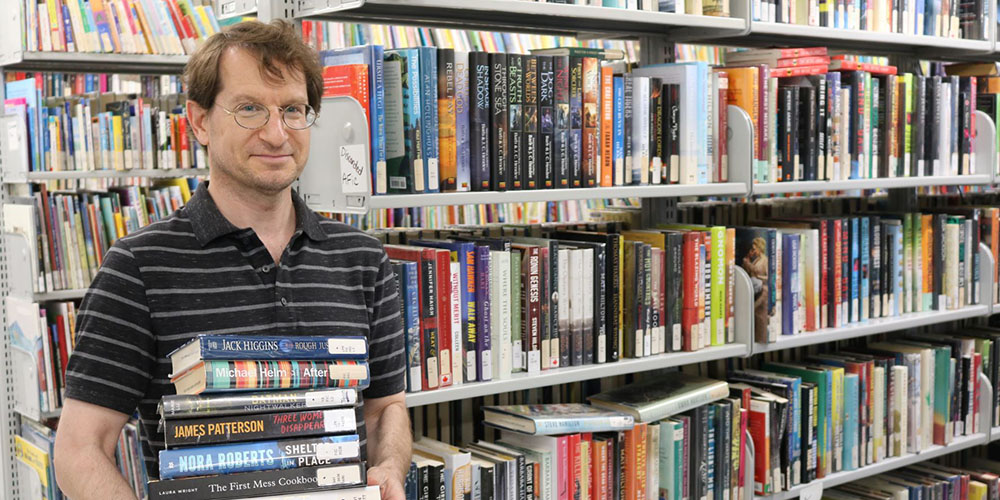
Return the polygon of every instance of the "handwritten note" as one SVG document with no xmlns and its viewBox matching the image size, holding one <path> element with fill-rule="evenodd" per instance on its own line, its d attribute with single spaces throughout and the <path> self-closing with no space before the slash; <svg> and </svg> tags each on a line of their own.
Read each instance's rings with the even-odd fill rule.
<svg viewBox="0 0 1000 500">
<path fill-rule="evenodd" d="M 362 144 L 340 146 L 340 160 L 341 182 L 343 193 L 348 194 L 359 193 L 366 194 L 370 192 L 369 184 L 370 180 L 366 147 Z"/>
</svg>

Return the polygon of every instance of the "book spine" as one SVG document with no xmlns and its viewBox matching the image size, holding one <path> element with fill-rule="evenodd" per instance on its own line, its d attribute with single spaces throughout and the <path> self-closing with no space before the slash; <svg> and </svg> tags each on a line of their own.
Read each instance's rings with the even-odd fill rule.
<svg viewBox="0 0 1000 500">
<path fill-rule="evenodd" d="M 538 128 L 539 134 L 537 140 L 538 144 L 536 169 L 538 178 L 536 186 L 547 189 L 556 188 L 556 169 L 557 163 L 555 143 L 555 98 L 554 94 L 555 88 L 554 62 L 552 56 L 538 56 L 538 80 L 537 84 L 538 96 Z"/>
<path fill-rule="evenodd" d="M 456 80 L 455 53 L 453 49 L 439 48 L 436 52 L 436 58 L 437 70 L 434 76 L 436 80 L 436 99 L 438 118 L 438 137 L 440 180 L 440 188 L 445 191 L 458 191 L 457 154 Z"/>
<path fill-rule="evenodd" d="M 437 49 L 433 47 L 420 47 L 419 51 L 420 63 L 421 121 L 422 140 L 421 145 L 424 162 L 424 172 L 427 183 L 427 192 L 440 192 L 440 185 L 439 120 L 437 100 L 438 92 L 438 78 Z"/>
<path fill-rule="evenodd" d="M 507 165 L 510 182 L 509 189 L 523 189 L 522 182 L 525 151 L 523 127 L 524 123 L 524 84 L 525 56 L 513 54 L 508 54 L 507 59 L 507 89 L 509 127 L 508 131 L 509 153 Z"/>
<path fill-rule="evenodd" d="M 586 187 L 597 187 L 599 179 L 597 178 L 600 158 L 600 139 L 599 135 L 600 111 L 599 101 L 601 82 L 600 68 L 597 59 L 588 57 L 582 59 L 582 138 L 582 179 L 581 186 Z"/>
<path fill-rule="evenodd" d="M 538 56 L 522 56 L 524 69 L 523 74 L 523 102 L 522 111 L 523 145 L 524 151 L 520 167 L 520 185 L 516 178 L 514 184 L 515 189 L 538 189 L 540 176 L 539 167 L 541 163 L 539 137 L 539 76 L 540 68 Z"/>
<path fill-rule="evenodd" d="M 489 57 L 491 86 L 491 139 L 490 143 L 491 153 L 491 164 L 492 190 L 503 191 L 509 189 L 510 177 L 511 148 L 509 130 L 508 93 L 508 54 L 496 53 L 490 53 Z M 481 178 L 480 185 L 485 184 Z"/>
<path fill-rule="evenodd" d="M 492 380 L 493 367 L 492 350 L 492 305 L 490 297 L 489 278 L 491 270 L 491 258 L 489 247 L 483 246 L 476 246 L 476 291 L 477 333 L 475 350 L 477 359 L 477 381 L 487 381 Z"/>
<path fill-rule="evenodd" d="M 472 71 L 476 69 L 471 65 L 470 52 L 458 51 L 455 54 L 455 113 L 456 119 L 455 132 L 457 172 L 456 189 L 462 192 L 471 191 L 471 168 L 473 151 L 470 147 L 471 115 L 475 112 L 473 108 L 473 87 L 470 87 Z"/>
<path fill-rule="evenodd" d="M 166 447 L 205 445 L 218 443 L 291 438 L 325 434 L 352 433 L 357 431 L 354 408 L 289 412 L 251 415 L 234 415 L 230 416 L 166 421 L 164 429 Z"/>
<path fill-rule="evenodd" d="M 305 388 L 318 387 L 365 388 L 368 383 L 368 366 L 366 361 L 292 361 L 275 366 L 275 362 L 263 361 L 204 361 L 206 385 L 205 392 L 278 388 Z"/>
<path fill-rule="evenodd" d="M 367 340 L 363 337 L 333 337 L 326 339 L 311 338 L 290 340 L 282 337 L 259 337 L 232 335 L 221 336 L 208 335 L 199 337 L 201 359 L 223 359 L 227 360 L 246 359 L 345 359 L 362 358 L 367 356 Z"/>
<path fill-rule="evenodd" d="M 160 451 L 159 458 L 161 480 L 216 474 L 228 474 L 268 470 L 279 470 L 318 465 L 328 465 L 350 460 L 356 460 L 359 456 L 359 439 L 357 435 L 346 435 L 297 440 L 263 441 L 225 445 L 204 446 Z"/>
<path fill-rule="evenodd" d="M 571 187 L 571 181 L 570 165 L 573 160 L 571 134 L 571 122 L 570 107 L 571 97 L 570 75 L 571 69 L 569 56 L 554 56 L 553 61 L 553 86 L 554 102 L 553 155 L 554 161 L 553 171 L 554 187 L 563 189 Z"/>
<path fill-rule="evenodd" d="M 365 463 L 316 466 L 253 472 L 195 477 L 165 481 L 149 481 L 148 486 L 150 500 L 223 500 L 243 498 L 250 492 L 262 495 L 283 495 L 299 493 L 307 493 L 335 487 L 340 488 L 363 485 L 367 482 Z"/>
<path fill-rule="evenodd" d="M 598 184 L 603 187 L 609 187 L 614 185 L 615 170 L 614 157 L 614 131 L 615 127 L 614 112 L 614 85 L 613 68 L 609 66 L 600 66 L 598 70 L 600 74 L 600 90 L 599 99 L 600 119 L 599 123 L 600 139 L 598 169 Z"/>
<path fill-rule="evenodd" d="M 490 175 L 492 162 L 496 158 L 491 153 L 491 136 L 492 132 L 490 119 L 492 98 L 490 55 L 484 52 L 472 52 L 469 56 L 469 90 L 470 94 L 469 108 L 469 137 L 471 186 L 473 191 L 487 191 L 491 189 Z"/>
</svg>

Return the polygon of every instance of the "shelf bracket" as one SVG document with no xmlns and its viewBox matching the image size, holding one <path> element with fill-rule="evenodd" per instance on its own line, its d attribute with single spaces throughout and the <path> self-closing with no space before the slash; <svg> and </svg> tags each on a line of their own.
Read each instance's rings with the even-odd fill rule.
<svg viewBox="0 0 1000 500">
<path fill-rule="evenodd" d="M 990 175 L 992 183 L 996 181 L 998 160 L 997 155 L 997 129 L 993 121 L 985 112 L 977 110 L 975 114 L 975 128 L 976 132 L 973 145 L 973 156 L 970 167 L 972 170 L 971 174 Z"/>
<path fill-rule="evenodd" d="M 734 284 L 735 288 L 733 296 L 734 304 L 734 316 L 735 342 L 746 346 L 745 358 L 753 355 L 754 338 L 754 295 L 752 282 L 747 272 L 738 265 L 734 265 Z"/>
<path fill-rule="evenodd" d="M 996 265 L 991 250 L 986 244 L 981 242 L 979 246 L 979 254 L 980 262 L 978 288 L 978 296 L 979 304 L 987 306 L 989 311 L 987 315 L 992 315 L 994 311 L 994 304 L 996 300 L 994 292 L 996 285 L 995 274 L 996 276 Z"/>
<path fill-rule="evenodd" d="M 993 387 L 988 377 L 983 373 L 979 371 L 979 402 L 980 410 L 977 416 L 978 420 L 975 432 L 984 434 L 984 442 L 981 444 L 988 444 L 991 440 L 991 435 L 993 416 Z"/>
</svg>

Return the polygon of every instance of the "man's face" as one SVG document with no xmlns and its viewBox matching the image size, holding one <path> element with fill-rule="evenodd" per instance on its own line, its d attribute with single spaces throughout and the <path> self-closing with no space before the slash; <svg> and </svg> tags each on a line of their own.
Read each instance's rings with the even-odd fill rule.
<svg viewBox="0 0 1000 500">
<path fill-rule="evenodd" d="M 270 81 L 261 76 L 256 59 L 244 50 L 232 48 L 222 54 L 219 65 L 220 89 L 213 108 L 207 111 L 199 140 L 208 147 L 211 164 L 216 174 L 221 174 L 245 189 L 266 194 L 278 193 L 288 187 L 301 173 L 307 160 L 310 143 L 310 131 L 290 129 L 283 123 L 280 110 L 292 104 L 308 104 L 308 99 L 304 76 L 300 71 L 282 67 L 283 81 Z M 243 128 L 225 110 L 233 111 L 247 104 L 256 104 L 267 108 L 271 114 L 265 126 L 254 130 Z"/>
</svg>

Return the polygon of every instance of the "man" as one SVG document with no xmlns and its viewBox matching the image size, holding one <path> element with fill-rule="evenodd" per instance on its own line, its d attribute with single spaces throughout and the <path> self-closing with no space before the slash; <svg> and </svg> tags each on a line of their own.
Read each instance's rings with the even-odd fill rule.
<svg viewBox="0 0 1000 500">
<path fill-rule="evenodd" d="M 163 435 L 157 432 L 156 404 L 163 395 L 174 393 L 167 354 L 199 333 L 262 333 L 282 335 L 366 335 L 369 339 L 371 382 L 358 413 L 362 452 L 367 454 L 369 484 L 379 484 L 383 499 L 404 499 L 403 482 L 410 460 L 410 425 L 404 399 L 404 344 L 395 281 L 390 263 L 378 240 L 354 228 L 322 218 L 307 208 L 289 186 L 303 170 L 309 152 L 311 124 L 319 110 L 323 84 L 317 55 L 301 41 L 289 23 L 243 23 L 210 38 L 189 61 L 184 74 L 188 89 L 187 113 L 194 136 L 206 147 L 210 161 L 210 183 L 201 185 L 186 206 L 168 217 L 115 243 L 83 302 L 78 320 L 78 344 L 67 368 L 66 399 L 54 448 L 58 485 L 73 500 L 136 498 L 115 466 L 114 453 L 120 430 L 137 407 L 141 421 L 144 460 L 151 478 L 158 477 L 157 452 L 163 449 Z"/>
</svg>

